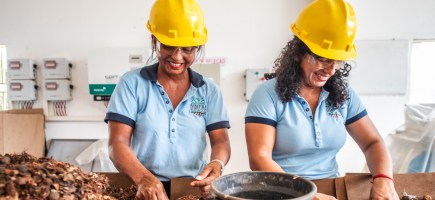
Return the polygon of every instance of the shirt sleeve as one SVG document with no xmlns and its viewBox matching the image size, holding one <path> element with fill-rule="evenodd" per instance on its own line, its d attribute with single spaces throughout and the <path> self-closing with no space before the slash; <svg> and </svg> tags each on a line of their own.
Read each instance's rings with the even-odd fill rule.
<svg viewBox="0 0 435 200">
<path fill-rule="evenodd" d="M 349 125 L 357 121 L 367 115 L 367 111 L 360 98 L 354 90 L 349 86 L 348 87 L 349 100 L 347 102 L 347 114 L 346 121 L 345 125 Z"/>
<path fill-rule="evenodd" d="M 277 123 L 277 119 L 275 101 L 274 94 L 265 84 L 261 84 L 263 85 L 258 86 L 252 95 L 249 102 L 247 110 L 245 116 L 245 123 L 257 123 L 264 124 L 276 127 Z"/>
<path fill-rule="evenodd" d="M 116 87 L 111 97 L 109 105 L 106 112 L 106 116 L 104 120 L 106 123 L 110 120 L 121 122 L 134 128 L 137 116 L 138 110 L 135 91 L 127 81 L 122 77 Z"/>
<path fill-rule="evenodd" d="M 207 132 L 209 132 L 217 129 L 226 128 L 230 129 L 229 119 L 226 106 L 221 92 L 220 89 L 216 89 L 210 96 L 208 96 L 207 108 L 206 119 L 206 128 Z"/>
</svg>

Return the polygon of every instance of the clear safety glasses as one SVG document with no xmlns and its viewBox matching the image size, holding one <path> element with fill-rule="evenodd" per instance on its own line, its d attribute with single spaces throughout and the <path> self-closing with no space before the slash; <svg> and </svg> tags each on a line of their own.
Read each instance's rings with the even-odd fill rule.
<svg viewBox="0 0 435 200">
<path fill-rule="evenodd" d="M 337 70 L 344 66 L 344 65 L 346 62 L 345 61 L 341 61 L 335 60 L 319 57 L 315 55 L 311 54 L 308 54 L 308 61 L 312 66 L 313 67 L 317 69 L 326 69 L 332 67 L 330 66 L 334 66 L 334 69 Z"/>
<path fill-rule="evenodd" d="M 182 55 L 188 56 L 192 56 L 195 55 L 196 51 L 198 48 L 198 46 L 188 47 L 180 47 L 170 46 L 160 43 L 161 42 L 157 40 L 157 47 L 158 51 L 162 52 L 168 55 L 174 55 L 178 50 L 180 51 Z"/>
</svg>

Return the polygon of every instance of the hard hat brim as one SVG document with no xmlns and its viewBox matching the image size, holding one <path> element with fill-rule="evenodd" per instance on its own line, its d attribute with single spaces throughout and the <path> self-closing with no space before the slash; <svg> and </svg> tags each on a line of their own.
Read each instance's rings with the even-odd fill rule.
<svg viewBox="0 0 435 200">
<path fill-rule="evenodd" d="M 150 32 L 163 44 L 171 46 L 184 47 L 200 46 L 206 44 L 207 40 L 207 36 L 204 34 L 197 38 L 170 38 L 166 35 L 160 34 L 156 32 L 154 32 L 147 27 Z"/>
<path fill-rule="evenodd" d="M 351 61 L 356 59 L 357 55 L 356 49 L 355 48 L 355 44 L 352 48 L 351 51 L 347 52 L 343 50 L 327 49 L 321 48 L 320 45 L 316 44 L 305 39 L 303 39 L 296 33 L 292 30 L 293 33 L 308 46 L 309 49 L 315 54 L 322 57 L 334 60 L 347 61 Z"/>
</svg>

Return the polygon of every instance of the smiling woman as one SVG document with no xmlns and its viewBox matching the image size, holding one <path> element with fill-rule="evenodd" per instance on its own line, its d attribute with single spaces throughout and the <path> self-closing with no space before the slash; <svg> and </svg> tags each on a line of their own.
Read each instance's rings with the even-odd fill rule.
<svg viewBox="0 0 435 200">
<path fill-rule="evenodd" d="M 315 0 L 302 11 L 295 22 L 291 25 L 291 29 L 295 36 L 284 48 L 274 64 L 275 73 L 268 76 L 270 80 L 257 87 L 250 100 L 245 117 L 245 132 L 251 169 L 258 171 L 271 171 L 291 173 L 313 180 L 340 177 L 336 156 L 345 143 L 348 134 L 354 139 L 365 155 L 369 167 L 374 179 L 370 199 L 398 199 L 392 180 L 392 163 L 390 155 L 380 135 L 368 115 L 364 105 L 356 92 L 348 85 L 346 80 L 352 67 L 348 62 L 353 61 L 356 57 L 355 41 L 357 28 L 356 16 L 351 5 L 343 0 Z M 317 196 L 319 200 L 326 198 Z"/>
<path fill-rule="evenodd" d="M 201 9 L 195 0 L 157 0 L 151 10 L 147 26 L 151 34 L 153 51 L 150 62 L 156 62 L 146 67 L 128 72 L 122 76 L 111 97 L 105 120 L 109 125 L 110 138 L 109 143 L 109 154 L 116 168 L 124 175 L 132 180 L 139 188 L 135 199 L 152 199 L 167 200 L 170 193 L 170 179 L 177 177 L 188 177 L 197 179 L 190 186 L 198 187 L 202 194 L 208 195 L 210 191 L 210 185 L 212 181 L 220 176 L 230 156 L 230 148 L 227 130 L 230 126 L 226 108 L 221 91 L 214 82 L 193 71 L 190 67 L 193 63 L 207 41 L 207 30 L 204 23 L 204 17 Z M 206 161 L 206 138 L 205 131 L 210 138 L 211 150 L 211 161 Z"/>
</svg>

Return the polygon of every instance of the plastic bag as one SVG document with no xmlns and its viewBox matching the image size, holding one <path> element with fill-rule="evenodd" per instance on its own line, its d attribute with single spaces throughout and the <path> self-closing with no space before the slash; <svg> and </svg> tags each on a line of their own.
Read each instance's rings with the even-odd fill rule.
<svg viewBox="0 0 435 200">
<path fill-rule="evenodd" d="M 87 164 L 95 160 L 97 166 L 99 165 L 101 169 L 97 169 L 99 168 L 94 166 L 92 171 L 97 172 L 118 172 L 114 165 L 110 159 L 108 153 L 108 138 L 107 138 L 96 141 L 87 148 L 79 155 L 75 159 L 78 164 L 83 165 Z"/>
<path fill-rule="evenodd" d="M 435 138 L 435 104 L 406 104 L 405 113 L 405 124 L 400 127 L 386 137 L 385 141 L 393 159 L 394 173 L 412 173 L 431 172 L 435 172 L 434 144 Z"/>
</svg>

